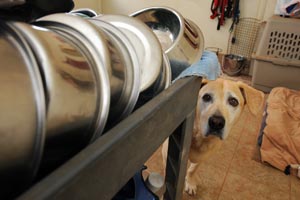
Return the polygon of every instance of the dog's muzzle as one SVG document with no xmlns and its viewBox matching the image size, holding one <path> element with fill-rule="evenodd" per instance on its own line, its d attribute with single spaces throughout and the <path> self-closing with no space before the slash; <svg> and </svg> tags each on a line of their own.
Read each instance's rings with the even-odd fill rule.
<svg viewBox="0 0 300 200">
<path fill-rule="evenodd" d="M 223 134 L 223 129 L 225 125 L 225 120 L 223 116 L 218 115 L 214 115 L 210 117 L 208 121 L 209 129 L 207 135 L 214 135 L 220 138 L 220 139 L 224 139 L 222 138 Z"/>
</svg>

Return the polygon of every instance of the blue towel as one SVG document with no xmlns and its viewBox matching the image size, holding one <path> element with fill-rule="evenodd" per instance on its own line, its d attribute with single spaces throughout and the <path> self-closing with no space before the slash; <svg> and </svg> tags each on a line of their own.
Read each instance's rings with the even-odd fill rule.
<svg viewBox="0 0 300 200">
<path fill-rule="evenodd" d="M 176 65 L 175 67 L 171 65 L 172 70 L 172 74 L 180 74 L 171 82 L 174 82 L 179 79 L 182 78 L 189 76 L 199 76 L 206 79 L 210 80 L 214 80 L 218 78 L 221 74 L 221 70 L 220 63 L 219 63 L 217 55 L 213 52 L 205 50 L 202 55 L 201 59 L 197 62 L 191 65 L 190 67 L 186 68 L 180 67 L 180 65 Z"/>
</svg>

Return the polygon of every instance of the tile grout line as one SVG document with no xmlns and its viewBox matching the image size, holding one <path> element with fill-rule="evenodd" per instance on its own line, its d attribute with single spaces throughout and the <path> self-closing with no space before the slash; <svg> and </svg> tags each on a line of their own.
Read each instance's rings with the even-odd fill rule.
<svg viewBox="0 0 300 200">
<path fill-rule="evenodd" d="M 244 132 L 245 126 L 243 126 L 243 128 L 241 132 L 242 132 L 239 137 L 237 143 L 236 147 L 235 148 L 234 152 L 229 165 L 226 171 L 226 173 L 223 181 L 218 195 L 217 200 L 219 200 L 221 194 L 227 177 L 232 164 L 232 162 L 236 154 L 237 149 L 240 143 L 241 138 Z M 249 117 L 248 113 L 245 121 L 245 122 L 248 121 Z"/>
</svg>

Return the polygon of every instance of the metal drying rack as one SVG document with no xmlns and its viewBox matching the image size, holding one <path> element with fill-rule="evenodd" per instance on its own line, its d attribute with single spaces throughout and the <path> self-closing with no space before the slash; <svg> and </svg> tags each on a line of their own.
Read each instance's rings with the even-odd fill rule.
<svg viewBox="0 0 300 200">
<path fill-rule="evenodd" d="M 188 151 L 191 141 L 194 114 L 198 93 L 201 83 L 201 78 L 193 77 L 189 77 L 179 80 L 137 110 L 106 133 L 50 174 L 17 198 L 22 200 L 67 199 L 94 199 L 109 200 L 114 196 L 141 167 L 166 139 L 170 135 L 166 173 L 166 191 L 164 195 L 165 199 L 178 200 L 182 199 L 182 194 L 186 170 L 188 155 Z"/>
<path fill-rule="evenodd" d="M 250 18 L 241 18 L 238 23 L 231 32 L 228 40 L 227 51 L 228 54 L 233 54 L 237 55 L 242 56 L 247 59 L 251 59 L 251 56 L 253 52 L 257 37 L 261 22 L 259 19 L 248 17 Z"/>
</svg>

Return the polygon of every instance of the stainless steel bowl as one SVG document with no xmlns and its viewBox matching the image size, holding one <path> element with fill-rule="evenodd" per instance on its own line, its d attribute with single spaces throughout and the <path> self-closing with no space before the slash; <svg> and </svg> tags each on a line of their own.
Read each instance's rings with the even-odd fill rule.
<svg viewBox="0 0 300 200">
<path fill-rule="evenodd" d="M 231 76 L 236 76 L 240 74 L 245 67 L 246 63 L 246 58 L 240 55 L 231 54 L 227 54 L 223 56 L 222 65 L 222 71 L 228 75 Z"/>
<path fill-rule="evenodd" d="M 102 15 L 94 18 L 108 22 L 112 24 L 122 31 L 128 38 L 134 47 L 139 60 L 139 62 L 141 73 L 141 79 L 140 92 L 141 92 L 149 88 L 158 78 L 162 68 L 162 51 L 161 46 L 157 38 L 149 28 L 143 23 L 138 20 L 128 16 L 120 15 Z"/>
<path fill-rule="evenodd" d="M 112 94 L 112 98 L 111 103 L 108 121 L 108 124 L 111 126 L 127 116 L 132 112 L 137 101 L 139 95 L 140 77 L 140 71 L 138 59 L 133 46 L 128 39 L 124 33 L 117 28 L 111 24 L 102 20 L 94 18 L 90 18 L 89 21 L 94 24 L 105 33 L 105 37 L 110 51 L 112 68 L 114 69 L 112 78 L 117 80 L 110 81 L 115 85 L 111 85 L 111 91 L 117 94 Z"/>
<path fill-rule="evenodd" d="M 44 153 L 41 168 L 53 166 L 60 164 L 72 156 L 88 144 L 91 140 L 105 124 L 108 113 L 108 108 L 101 110 L 101 104 L 109 105 L 110 94 L 109 93 L 109 83 L 107 78 L 107 74 L 101 79 L 95 75 L 94 70 L 95 61 L 90 57 L 83 53 L 81 49 L 71 41 L 55 32 L 48 29 L 19 22 L 11 22 L 9 25 L 17 32 L 23 36 L 33 52 L 38 63 L 43 79 L 46 95 L 47 114 L 46 137 Z M 104 114 L 105 118 L 101 118 Z"/>
<path fill-rule="evenodd" d="M 1 59 L 0 68 L 0 89 L 1 93 L 0 98 L 0 168 L 0 195 L 3 199 L 12 197 L 20 192 L 29 185 L 37 173 L 42 155 L 44 143 L 46 122 L 46 110 L 45 97 L 42 80 L 39 71 L 38 66 L 29 46 L 27 44 L 23 37 L 8 26 L 0 21 L 1 32 L 0 39 L 0 55 Z"/>
<path fill-rule="evenodd" d="M 196 62 L 201 58 L 204 46 L 204 40 L 203 35 L 201 31 L 197 25 L 190 20 L 185 18 L 177 11 L 171 8 L 165 7 L 150 7 L 138 11 L 131 14 L 130 16 L 134 17 L 140 20 L 150 27 L 158 38 L 161 44 L 164 51 L 170 59 L 171 66 L 178 65 L 185 66 L 187 67 Z"/>
<path fill-rule="evenodd" d="M 168 58 L 166 54 L 164 52 L 163 54 L 163 68 L 162 66 L 161 72 L 158 78 L 155 82 L 155 83 L 150 86 L 152 87 L 147 88 L 147 89 L 140 93 L 136 108 L 138 108 L 143 105 L 161 92 L 169 87 L 171 83 L 172 74 L 171 69 L 170 63 Z"/>
<path fill-rule="evenodd" d="M 136 88 L 140 82 L 136 70 L 136 65 L 134 68 L 129 66 L 127 61 L 129 61 L 128 53 L 124 56 L 122 53 L 126 54 L 124 47 L 122 47 L 121 41 L 118 37 L 122 37 L 119 30 L 110 31 L 107 25 L 105 30 L 105 28 L 100 29 L 95 23 L 96 18 L 90 19 L 90 20 L 67 14 L 54 14 L 43 17 L 37 20 L 37 24 L 55 31 L 61 34 L 66 34 L 77 39 L 77 40 L 82 41 L 87 48 L 86 51 L 91 52 L 92 56 L 103 61 L 104 65 L 96 65 L 97 68 L 105 69 L 108 73 L 110 82 L 111 100 L 110 104 L 112 105 L 109 114 L 110 124 L 118 121 L 128 115 L 132 110 L 136 101 L 137 96 L 138 96 Z M 120 59 L 123 59 L 124 63 L 120 63 Z M 106 47 L 109 52 L 104 52 Z M 100 136 L 98 133 L 94 139 Z M 135 71 L 130 71 L 130 67 Z M 110 30 L 114 27 L 110 26 Z M 126 42 L 125 38 L 122 42 Z"/>
<path fill-rule="evenodd" d="M 163 55 L 163 66 L 160 74 L 158 79 L 156 81 L 150 88 L 146 90 L 149 96 L 150 95 L 153 97 L 160 93 L 161 92 L 169 87 L 171 83 L 171 68 L 169 60 L 166 54 L 164 52 Z M 141 95 L 143 95 L 142 93 Z"/>
<path fill-rule="evenodd" d="M 93 141 L 101 135 L 105 127 L 109 111 L 110 104 L 110 100 L 115 98 L 110 94 L 117 94 L 117 92 L 113 91 L 112 85 L 118 85 L 118 83 L 113 83 L 113 81 L 119 79 L 113 79 L 113 69 L 111 65 L 111 59 L 107 43 L 104 38 L 104 34 L 95 26 L 91 23 L 84 19 L 80 17 L 69 14 L 51 14 L 53 15 L 48 15 L 37 20 L 35 24 L 41 27 L 45 27 L 72 41 L 74 45 L 78 46 L 81 52 L 86 55 L 89 59 L 93 61 L 92 68 L 96 79 L 98 83 L 97 86 L 101 94 L 98 99 L 99 103 L 98 109 L 99 113 L 96 120 L 97 122 L 97 126 L 91 141 Z"/>
<path fill-rule="evenodd" d="M 171 84 L 172 75 L 171 72 L 171 67 L 170 62 L 168 57 L 164 52 L 163 54 L 163 62 L 164 68 L 163 66 L 164 70 L 163 72 L 164 76 L 163 81 L 163 86 L 161 91 L 168 88 Z"/>
</svg>

